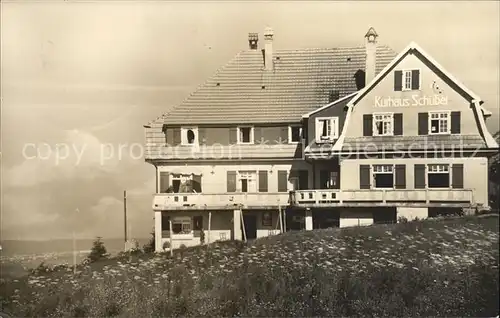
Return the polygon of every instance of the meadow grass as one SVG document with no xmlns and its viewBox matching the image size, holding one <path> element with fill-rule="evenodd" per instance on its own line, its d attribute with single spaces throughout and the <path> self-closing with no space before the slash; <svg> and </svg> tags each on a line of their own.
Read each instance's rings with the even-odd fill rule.
<svg viewBox="0 0 500 318">
<path fill-rule="evenodd" d="M 2 309 L 12 315 L 26 317 L 107 317 L 111 316 L 130 317 L 214 316 L 218 317 L 297 316 L 494 316 L 498 315 L 498 216 L 454 218 L 355 228 L 291 232 L 246 243 L 231 241 L 180 250 L 176 250 L 172 258 L 168 253 L 127 255 L 79 266 L 76 277 L 68 267 L 31 274 L 21 279 L 4 281 L 1 288 Z"/>
</svg>

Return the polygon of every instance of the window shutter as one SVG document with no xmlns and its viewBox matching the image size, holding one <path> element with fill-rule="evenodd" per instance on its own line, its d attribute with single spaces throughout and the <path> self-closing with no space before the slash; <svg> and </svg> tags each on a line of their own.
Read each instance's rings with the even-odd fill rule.
<svg viewBox="0 0 500 318">
<path fill-rule="evenodd" d="M 262 127 L 254 127 L 254 142 L 256 143 L 260 143 L 263 136 L 262 129 Z"/>
<path fill-rule="evenodd" d="M 259 192 L 268 192 L 268 171 L 260 171 L 258 172 L 259 180 Z"/>
<path fill-rule="evenodd" d="M 394 116 L 394 135 L 396 136 L 403 135 L 403 114 L 401 113 L 395 113 Z"/>
<path fill-rule="evenodd" d="M 174 128 L 173 131 L 173 145 L 177 145 L 181 144 L 181 128 Z"/>
<path fill-rule="evenodd" d="M 197 192 L 197 193 L 201 193 L 202 191 L 202 176 L 200 175 L 193 175 L 193 190 Z"/>
<path fill-rule="evenodd" d="M 460 134 L 461 130 L 461 112 L 459 111 L 454 111 L 452 112 L 451 113 L 451 125 L 450 129 L 452 134 Z"/>
<path fill-rule="evenodd" d="M 372 114 L 366 114 L 364 115 L 363 116 L 363 136 L 372 136 L 373 134 L 373 118 Z"/>
<path fill-rule="evenodd" d="M 309 183 L 308 170 L 300 170 L 299 173 L 299 189 L 301 190 L 305 190 L 309 189 Z"/>
<path fill-rule="evenodd" d="M 453 164 L 452 167 L 452 187 L 455 188 L 462 189 L 464 186 L 463 181 L 464 183 L 463 176 L 463 164 Z"/>
<path fill-rule="evenodd" d="M 414 169 L 414 185 L 415 189 L 423 189 L 426 187 L 425 176 L 426 173 L 425 164 L 415 164 Z"/>
<path fill-rule="evenodd" d="M 279 170 L 278 173 L 278 192 L 287 192 L 288 190 L 288 185 L 287 171 L 283 170 Z"/>
<path fill-rule="evenodd" d="M 227 192 L 231 193 L 232 192 L 236 192 L 236 171 L 227 171 Z"/>
<path fill-rule="evenodd" d="M 199 144 L 206 144 L 206 128 L 200 127 L 198 129 L 198 138 Z"/>
<path fill-rule="evenodd" d="M 283 143 L 287 141 L 288 139 L 288 126 L 284 126 L 286 127 L 280 127 L 280 132 L 281 142 Z"/>
<path fill-rule="evenodd" d="M 394 72 L 394 90 L 397 91 L 402 91 L 402 71 L 399 70 Z"/>
<path fill-rule="evenodd" d="M 370 165 L 360 165 L 360 172 L 359 170 L 360 176 L 360 189 L 370 189 Z"/>
<path fill-rule="evenodd" d="M 396 189 L 405 189 L 406 187 L 406 166 L 403 164 L 399 165 L 396 165 L 395 168 L 395 185 Z"/>
<path fill-rule="evenodd" d="M 169 176 L 170 176 L 169 172 L 160 172 L 160 189 L 159 193 L 167 193 L 167 191 L 169 187 Z"/>
<path fill-rule="evenodd" d="M 428 135 L 428 113 L 418 113 L 418 134 L 421 135 Z"/>
<path fill-rule="evenodd" d="M 418 70 L 412 70 L 412 81 L 411 86 L 412 84 L 412 90 L 419 90 L 420 88 L 420 71 Z"/>
<path fill-rule="evenodd" d="M 229 129 L 229 144 L 236 144 L 237 142 L 237 128 L 235 127 L 233 127 Z"/>
</svg>

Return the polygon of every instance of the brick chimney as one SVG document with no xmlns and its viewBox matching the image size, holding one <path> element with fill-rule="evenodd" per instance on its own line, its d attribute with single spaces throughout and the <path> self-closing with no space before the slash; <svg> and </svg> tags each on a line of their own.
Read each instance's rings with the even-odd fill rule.
<svg viewBox="0 0 500 318">
<path fill-rule="evenodd" d="M 258 46 L 258 33 L 249 33 L 248 36 L 249 46 L 250 50 L 257 50 Z"/>
<path fill-rule="evenodd" d="M 265 45 L 264 48 L 264 58 L 265 70 L 270 70 L 272 71 L 274 66 L 273 63 L 273 46 L 272 48 L 274 31 L 269 27 L 267 27 L 264 32 Z"/>
<path fill-rule="evenodd" d="M 366 63 L 365 66 L 365 85 L 367 85 L 373 80 L 375 76 L 376 62 L 376 55 L 377 39 L 378 35 L 372 26 L 368 31 L 365 36 Z"/>
</svg>

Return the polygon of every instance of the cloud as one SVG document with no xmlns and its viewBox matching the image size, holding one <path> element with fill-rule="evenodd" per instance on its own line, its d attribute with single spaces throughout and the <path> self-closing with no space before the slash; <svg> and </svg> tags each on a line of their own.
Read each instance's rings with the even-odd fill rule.
<svg viewBox="0 0 500 318">
<path fill-rule="evenodd" d="M 40 143 L 26 143 L 23 148 L 23 152 L 24 162 L 5 171 L 4 184 L 7 187 L 28 187 L 39 184 L 47 183 L 65 178 L 68 179 L 77 178 L 93 179 L 103 173 L 113 173 L 118 171 L 120 162 L 131 158 L 126 148 L 120 149 L 118 145 L 105 144 L 93 135 L 87 132 L 73 130 L 65 132 L 65 138 L 62 142 L 50 144 L 42 142 Z"/>
</svg>

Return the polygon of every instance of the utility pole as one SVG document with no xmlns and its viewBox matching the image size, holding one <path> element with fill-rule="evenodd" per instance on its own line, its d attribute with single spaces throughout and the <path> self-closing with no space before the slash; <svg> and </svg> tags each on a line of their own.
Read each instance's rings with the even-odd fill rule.
<svg viewBox="0 0 500 318">
<path fill-rule="evenodd" d="M 126 249 L 127 239 L 127 209 L 126 198 L 127 200 L 126 194 L 126 190 L 124 190 L 124 237 L 125 247 Z"/>
<path fill-rule="evenodd" d="M 80 214 L 79 213 L 79 209 L 77 208 L 75 211 L 75 215 L 73 218 L 74 222 L 73 227 L 72 237 L 73 249 L 73 274 L 76 275 L 76 265 L 77 261 L 76 252 L 76 241 L 75 228 L 77 223 L 76 220 L 76 215 Z"/>
</svg>

